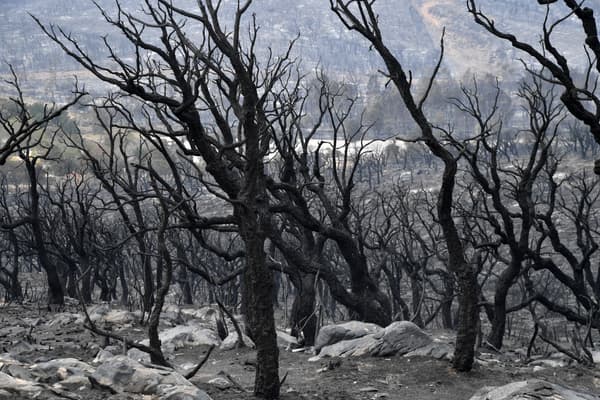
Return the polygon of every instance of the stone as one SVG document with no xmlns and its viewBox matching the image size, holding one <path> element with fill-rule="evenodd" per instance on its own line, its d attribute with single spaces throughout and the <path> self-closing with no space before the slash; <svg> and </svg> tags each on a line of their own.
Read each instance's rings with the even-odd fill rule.
<svg viewBox="0 0 600 400">
<path fill-rule="evenodd" d="M 321 357 L 337 357 L 360 356 L 370 355 L 373 356 L 389 356 L 398 354 L 403 355 L 410 352 L 428 345 L 432 343 L 432 339 L 416 325 L 407 321 L 399 321 L 391 324 L 387 327 L 376 332 L 355 339 L 345 340 L 323 347 L 318 355 Z"/>
<path fill-rule="evenodd" d="M 596 364 L 600 364 L 600 350 L 594 350 L 588 349 L 592 355 L 593 361 Z"/>
<path fill-rule="evenodd" d="M 0 369 L 4 372 L 12 376 L 12 377 L 30 381 L 36 381 L 36 376 L 32 372 L 32 371 L 22 365 L 16 364 L 4 364 L 4 366 Z"/>
<path fill-rule="evenodd" d="M 568 365 L 568 361 L 559 359 L 538 359 L 529 363 L 530 366 L 538 366 L 550 368 L 562 368 L 567 366 Z"/>
<path fill-rule="evenodd" d="M 109 304 L 100 304 L 88 308 L 88 313 L 92 321 L 102 327 L 103 324 L 107 324 L 121 327 L 134 324 L 140 317 L 140 312 L 132 312 L 120 309 L 112 309 Z"/>
<path fill-rule="evenodd" d="M 233 331 L 225 338 L 219 347 L 219 349 L 223 351 L 227 351 L 235 349 L 238 341 L 238 336 L 237 332 Z M 244 345 L 249 348 L 255 348 L 255 344 L 249 337 L 244 334 L 242 334 Z"/>
<path fill-rule="evenodd" d="M 375 324 L 356 321 L 350 321 L 345 323 L 325 326 L 320 329 L 315 342 L 315 350 L 317 353 L 324 347 L 341 341 L 359 338 L 367 335 L 376 333 L 381 331 L 383 328 Z"/>
<path fill-rule="evenodd" d="M 90 365 L 82 361 L 72 358 L 64 358 L 60 359 L 55 359 L 50 361 L 31 365 L 30 368 L 36 375 L 41 373 L 51 378 L 61 380 L 61 381 L 72 376 L 85 376 L 92 373 L 94 370 Z"/>
<path fill-rule="evenodd" d="M 126 393 L 132 393 L 148 395 L 154 395 L 163 400 L 211 400 L 208 395 L 193 385 L 180 374 L 172 370 L 165 368 L 149 368 L 125 356 L 120 355 L 112 358 L 100 365 L 92 375 L 92 378 L 96 380 L 101 385 L 110 387 L 117 392 Z"/>
<path fill-rule="evenodd" d="M 132 348 L 127 351 L 127 356 L 132 359 L 138 362 L 143 363 L 149 363 L 151 362 L 151 358 L 149 354 L 140 350 L 136 348 Z"/>
<path fill-rule="evenodd" d="M 210 346 L 219 346 L 221 342 L 215 331 L 201 324 L 195 323 L 187 325 L 181 325 L 161 331 L 159 335 L 164 352 L 170 352 L 184 347 L 205 345 Z M 140 343 L 148 345 L 149 341 L 145 340 Z"/>
<path fill-rule="evenodd" d="M 193 319 L 200 320 L 206 322 L 213 322 L 216 315 L 218 315 L 218 308 L 213 306 L 205 306 L 200 308 L 182 308 L 180 311 L 182 315 L 188 318 Z"/>
<path fill-rule="evenodd" d="M 298 346 L 298 342 L 296 338 L 283 331 L 277 330 L 276 335 L 277 333 L 277 342 L 279 347 L 286 348 L 293 348 Z"/>
<path fill-rule="evenodd" d="M 485 387 L 481 389 L 472 396 L 469 400 L 518 400 L 541 399 L 581 400 L 598 400 L 598 397 L 589 393 L 579 392 L 561 385 L 555 384 L 541 380 L 534 379 L 526 381 L 513 382 L 506 385 L 495 387 Z"/>
<path fill-rule="evenodd" d="M 209 384 L 221 390 L 225 390 L 231 387 L 232 385 L 230 381 L 224 378 L 220 377 L 216 377 L 216 378 L 209 380 L 208 383 Z"/>
<path fill-rule="evenodd" d="M 0 398 L 13 399 L 17 396 L 20 396 L 24 398 L 36 398 L 44 391 L 43 387 L 33 382 L 26 380 L 13 377 L 3 372 L 0 372 Z"/>
<path fill-rule="evenodd" d="M 429 345 L 432 341 L 431 337 L 424 332 L 414 323 L 407 321 L 396 321 L 389 325 L 382 331 L 374 335 L 375 339 L 381 337 L 382 341 L 382 345 L 379 349 L 377 354 L 371 354 L 378 356 L 388 356 L 398 354 L 403 355 L 416 349 Z"/>
<path fill-rule="evenodd" d="M 31 352 L 36 350 L 36 346 L 33 345 L 25 341 L 23 341 L 19 340 L 11 344 L 9 352 L 9 354 L 16 355 L 27 353 Z"/>
<path fill-rule="evenodd" d="M 102 350 L 99 350 L 96 356 L 92 362 L 94 364 L 99 364 L 104 362 L 114 357 L 116 355 L 115 354 L 105 349 L 100 349 Z"/>
<path fill-rule="evenodd" d="M 57 326 L 63 326 L 74 323 L 78 323 L 82 317 L 79 313 L 71 313 L 65 312 L 63 313 L 58 313 L 54 315 L 52 319 L 48 321 L 45 325 L 50 327 Z"/>
<path fill-rule="evenodd" d="M 454 346 L 447 343 L 440 342 L 434 340 L 434 341 L 427 345 L 416 349 L 404 354 L 404 357 L 428 357 L 441 360 L 452 360 L 454 353 Z"/>
<path fill-rule="evenodd" d="M 368 335 L 354 339 L 340 341 L 334 344 L 323 347 L 319 353 L 319 357 L 338 357 L 361 356 L 370 355 L 378 353 L 378 349 L 382 342 L 380 339 L 376 339 L 373 335 Z"/>
<path fill-rule="evenodd" d="M 206 393 L 198 388 L 194 386 L 179 386 L 173 387 L 167 385 L 163 387 L 161 384 L 158 389 L 157 393 L 159 397 L 159 400 L 212 400 L 210 396 Z"/>
<path fill-rule="evenodd" d="M 76 376 L 71 376 L 55 384 L 52 386 L 58 389 L 63 389 L 69 391 L 80 391 L 91 387 L 91 385 L 88 376 L 74 375 Z"/>
</svg>

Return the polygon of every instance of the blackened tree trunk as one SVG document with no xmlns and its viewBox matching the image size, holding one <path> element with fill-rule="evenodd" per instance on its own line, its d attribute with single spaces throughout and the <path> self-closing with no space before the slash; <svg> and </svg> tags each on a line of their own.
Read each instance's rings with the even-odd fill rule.
<svg viewBox="0 0 600 400">
<path fill-rule="evenodd" d="M 442 320 L 442 324 L 443 328 L 448 329 L 454 329 L 454 322 L 453 317 L 452 306 L 454 298 L 454 281 L 451 277 L 447 277 L 444 281 L 444 297 L 442 300 L 441 310 Z"/>
<path fill-rule="evenodd" d="M 266 238 L 260 219 L 256 216 L 254 207 L 250 204 L 239 207 L 240 222 L 239 230 L 245 246 L 246 268 L 243 279 L 244 310 L 250 334 L 256 346 L 257 354 L 255 381 L 255 395 L 268 399 L 279 399 L 279 389 L 278 362 L 279 352 L 277 345 L 273 307 L 273 274 L 266 262 L 265 244 Z"/>
<path fill-rule="evenodd" d="M 521 259 L 514 260 L 515 264 L 508 267 L 501 273 L 495 286 L 494 301 L 490 332 L 486 340 L 496 349 L 501 349 L 503 345 L 503 339 L 505 334 L 505 330 L 507 313 L 507 301 L 508 293 L 514 282 L 521 270 Z"/>
<path fill-rule="evenodd" d="M 46 247 L 46 243 L 44 237 L 44 230 L 40 213 L 40 197 L 38 189 L 38 178 L 36 165 L 39 159 L 38 157 L 32 157 L 28 154 L 20 154 L 23 160 L 29 177 L 30 215 L 29 220 L 32 232 L 34 249 L 35 249 L 39 265 L 43 268 L 46 273 L 48 288 L 48 304 L 50 308 L 59 307 L 64 304 L 64 292 L 63 287 L 56 264 L 52 261 Z"/>
<path fill-rule="evenodd" d="M 298 270 L 297 273 L 293 273 L 289 275 L 295 289 L 295 294 L 290 314 L 291 335 L 297 338 L 303 338 L 303 344 L 306 346 L 313 346 L 315 340 L 317 325 L 317 317 L 315 307 L 316 299 L 315 274 L 305 272 Z"/>
</svg>

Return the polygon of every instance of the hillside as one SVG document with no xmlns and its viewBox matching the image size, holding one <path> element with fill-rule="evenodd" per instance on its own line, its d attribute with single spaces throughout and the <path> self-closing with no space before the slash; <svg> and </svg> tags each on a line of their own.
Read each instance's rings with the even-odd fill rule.
<svg viewBox="0 0 600 400">
<path fill-rule="evenodd" d="M 483 32 L 467 13 L 465 0 L 379 0 L 377 6 L 388 44 L 419 76 L 419 71 L 429 71 L 439 51 L 439 40 L 442 28 L 446 27 L 446 66 L 453 76 L 459 79 L 466 73 L 490 73 L 509 79 L 522 68 L 515 60 L 519 55 L 506 45 Z M 379 66 L 379 60 L 356 35 L 345 30 L 329 9 L 329 2 L 321 0 L 262 0 L 252 5 L 259 27 L 262 48 L 271 47 L 280 52 L 297 35 L 296 53 L 307 70 L 321 64 L 328 72 L 350 79 L 359 79 L 367 73 L 373 73 Z M 65 74 L 70 77 L 77 67 L 55 46 L 49 43 L 27 13 L 32 13 L 46 22 L 59 25 L 79 39 L 92 52 L 106 53 L 102 48 L 100 37 L 104 35 L 111 37 L 111 31 L 91 1 L 43 0 L 7 0 L 0 11 L 0 34 L 3 44 L 2 58 L 34 77 L 34 73 L 53 73 L 52 78 L 60 81 Z M 479 0 L 479 5 L 497 21 L 500 27 L 506 27 L 512 32 L 536 42 L 541 31 L 545 8 L 532 1 L 514 0 L 503 1 Z M 571 18 L 555 34 L 557 45 L 571 58 L 583 63 L 585 55 L 582 46 L 582 36 L 577 21 Z M 114 15 L 115 7 L 113 0 L 101 0 L 97 3 Z M 124 9 L 140 9 L 140 3 L 134 0 L 121 0 Z M 223 2 L 223 15 L 229 15 L 236 2 L 229 0 Z M 557 3 L 550 19 L 564 15 L 564 10 Z M 123 51 L 127 51 L 126 45 L 112 36 L 111 42 Z M 179 0 L 179 5 L 193 9 L 195 1 Z M 600 0 L 586 1 L 586 5 L 600 6 Z"/>
</svg>

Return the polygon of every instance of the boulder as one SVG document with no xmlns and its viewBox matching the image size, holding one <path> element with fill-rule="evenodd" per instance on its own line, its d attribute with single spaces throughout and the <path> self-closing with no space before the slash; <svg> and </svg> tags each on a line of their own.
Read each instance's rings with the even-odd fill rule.
<svg viewBox="0 0 600 400">
<path fill-rule="evenodd" d="M 208 384 L 213 386 L 221 390 L 225 390 L 231 387 L 232 385 L 230 381 L 222 377 L 217 377 L 208 381 Z"/>
<path fill-rule="evenodd" d="M 361 356 L 377 354 L 382 341 L 375 338 L 373 334 L 353 339 L 340 341 L 331 345 L 323 347 L 319 353 L 319 357 L 338 357 Z"/>
<path fill-rule="evenodd" d="M 138 362 L 143 363 L 149 363 L 151 362 L 151 358 L 149 354 L 140 350 L 136 348 L 132 348 L 127 351 L 127 356 L 132 359 Z"/>
<path fill-rule="evenodd" d="M 382 331 L 374 335 L 375 338 L 381 338 L 382 342 L 377 354 L 371 354 L 377 356 L 386 356 L 398 354 L 403 355 L 414 350 L 425 346 L 431 343 L 432 339 L 414 323 L 407 321 L 397 321 L 389 325 Z"/>
<path fill-rule="evenodd" d="M 44 388 L 38 384 L 23 379 L 15 378 L 3 372 L 0 372 L 0 399 L 14 399 L 16 395 L 25 398 L 30 398 L 32 399 L 38 397 L 44 390 Z"/>
<path fill-rule="evenodd" d="M 157 397 L 162 400 L 211 400 L 207 394 L 196 387 L 178 373 L 169 369 L 163 368 L 152 368 L 146 367 L 128 357 L 120 355 L 108 360 L 99 366 L 91 377 L 101 385 L 109 387 L 118 392 L 125 393 L 132 393 L 159 396 Z"/>
<path fill-rule="evenodd" d="M 90 365 L 82 361 L 72 358 L 64 358 L 60 359 L 55 359 L 50 361 L 31 365 L 30 368 L 35 374 L 44 375 L 54 380 L 64 380 L 72 376 L 86 376 L 92 373 L 94 370 Z"/>
<path fill-rule="evenodd" d="M 296 338 L 287 333 L 283 331 L 277 330 L 276 335 L 277 333 L 277 342 L 279 347 L 286 348 L 291 348 L 298 347 L 298 342 Z"/>
<path fill-rule="evenodd" d="M 215 331 L 201 324 L 195 323 L 185 325 L 181 325 L 170 328 L 160 332 L 159 336 L 163 350 L 167 352 L 176 350 L 188 346 L 213 345 L 218 346 L 221 342 Z M 148 340 L 140 342 L 147 345 L 149 344 Z"/>
<path fill-rule="evenodd" d="M 340 341 L 334 344 L 323 347 L 319 354 L 322 357 L 337 357 L 360 356 L 368 355 L 375 356 L 389 356 L 397 354 L 402 355 L 423 347 L 432 343 L 432 339 L 416 325 L 407 321 L 399 321 L 391 324 L 387 327 L 375 333 L 366 335 L 355 339 Z"/>
<path fill-rule="evenodd" d="M 92 362 L 94 364 L 99 364 L 104 362 L 112 358 L 117 354 L 112 352 L 107 348 L 104 349 L 100 349 Z"/>
<path fill-rule="evenodd" d="M 225 338 L 219 347 L 220 350 L 224 351 L 228 351 L 236 348 L 237 343 L 238 339 L 238 335 L 237 332 L 233 331 Z M 255 345 L 251 338 L 244 334 L 242 334 L 244 345 L 249 348 L 255 348 Z"/>
<path fill-rule="evenodd" d="M 74 392 L 89 388 L 91 387 L 91 385 L 88 377 L 79 375 L 74 375 L 76 376 L 71 376 L 59 382 L 54 384 L 53 387 L 57 389 L 61 389 Z"/>
<path fill-rule="evenodd" d="M 427 345 L 416 349 L 405 354 L 404 353 L 404 357 L 428 357 L 441 360 L 446 360 L 450 361 L 453 357 L 454 353 L 454 346 L 444 342 L 440 342 L 435 340 Z"/>
<path fill-rule="evenodd" d="M 593 361 L 596 364 L 600 364 L 600 350 L 596 350 L 588 349 L 592 355 Z"/>
<path fill-rule="evenodd" d="M 121 327 L 127 325 L 131 325 L 140 319 L 140 312 L 132 312 L 120 309 L 112 309 L 109 304 L 100 304 L 89 308 L 88 311 L 90 318 L 93 322 L 101 325 L 106 324 L 113 325 Z"/>
<path fill-rule="evenodd" d="M 359 338 L 367 335 L 376 333 L 381 331 L 383 328 L 375 324 L 356 321 L 350 321 L 345 323 L 333 325 L 328 325 L 321 328 L 315 341 L 315 349 L 318 353 L 323 347 L 334 344 L 341 341 Z"/>
<path fill-rule="evenodd" d="M 160 386 L 157 393 L 160 400 L 212 400 L 210 396 L 201 390 L 194 386 L 175 386 L 177 387 L 169 386 Z"/>
<path fill-rule="evenodd" d="M 53 316 L 50 320 L 45 323 L 46 326 L 50 327 L 63 326 L 74 323 L 78 323 L 82 321 L 82 316 L 77 313 L 71 313 L 66 312 L 62 313 L 58 313 Z"/>
<path fill-rule="evenodd" d="M 469 399 L 472 400 L 519 400 L 542 399 L 579 400 L 598 400 L 597 396 L 587 393 L 580 392 L 560 385 L 540 380 L 533 379 L 526 381 L 513 382 L 506 385 L 495 387 L 484 387 Z"/>
<path fill-rule="evenodd" d="M 211 306 L 205 306 L 200 308 L 182 308 L 180 311 L 184 316 L 190 319 L 194 319 L 199 320 L 206 322 L 213 322 L 215 317 L 219 312 L 217 307 Z"/>
</svg>

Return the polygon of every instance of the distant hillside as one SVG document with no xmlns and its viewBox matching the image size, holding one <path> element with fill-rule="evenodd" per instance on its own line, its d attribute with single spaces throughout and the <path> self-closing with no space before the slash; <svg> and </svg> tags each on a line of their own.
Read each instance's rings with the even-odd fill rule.
<svg viewBox="0 0 600 400">
<path fill-rule="evenodd" d="M 441 28 L 446 27 L 446 66 L 453 76 L 460 79 L 466 72 L 491 73 L 508 79 L 522 70 L 515 60 L 520 55 L 503 43 L 483 32 L 467 14 L 465 0 L 378 0 L 377 7 L 389 46 L 418 74 L 430 71 L 438 51 Z M 262 45 L 281 51 L 289 41 L 299 35 L 296 51 L 307 70 L 321 64 L 329 73 L 357 79 L 375 71 L 380 65 L 378 59 L 355 33 L 347 32 L 331 12 L 328 0 L 256 0 L 252 9 L 261 27 L 260 36 Z M 77 0 L 4 0 L 0 9 L 0 38 L 3 44 L 1 58 L 15 65 L 18 69 L 29 73 L 42 72 L 60 73 L 78 68 L 55 46 L 50 44 L 29 16 L 28 11 L 45 21 L 62 26 L 67 32 L 71 32 L 88 48 L 102 57 L 100 36 L 110 34 L 110 30 L 91 1 Z M 492 15 L 500 26 L 505 26 L 513 32 L 534 41 L 538 40 L 545 9 L 534 0 L 479 0 L 481 7 Z M 557 44 L 572 58 L 584 63 L 582 36 L 578 21 L 571 19 L 556 34 Z M 135 0 L 121 0 L 126 9 L 139 9 L 142 2 Z M 114 0 L 99 0 L 100 5 L 111 11 L 115 10 Z M 233 0 L 225 0 L 223 13 L 227 15 L 237 2 Z M 181 5 L 193 9 L 196 1 L 178 0 Z M 116 46 L 127 52 L 126 43 L 115 39 Z M 585 3 L 600 8 L 600 0 L 589 0 Z M 556 9 L 565 10 L 556 4 Z"/>
</svg>

